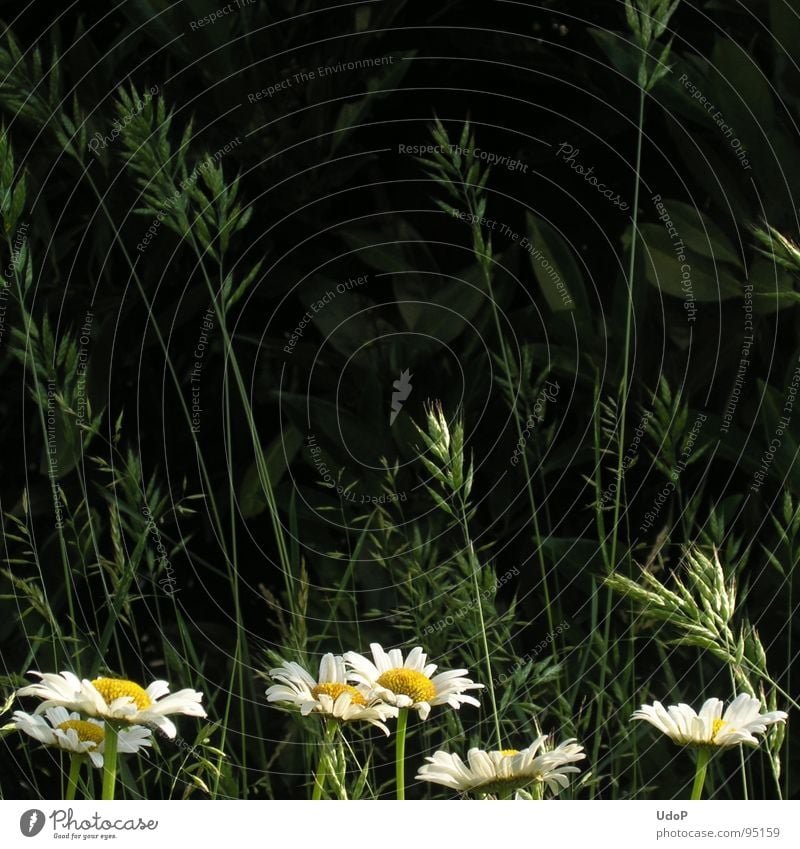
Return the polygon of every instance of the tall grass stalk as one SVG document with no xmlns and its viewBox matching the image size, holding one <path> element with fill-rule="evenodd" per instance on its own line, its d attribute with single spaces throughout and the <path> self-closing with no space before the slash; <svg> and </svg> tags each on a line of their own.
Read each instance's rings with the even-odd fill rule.
<svg viewBox="0 0 800 849">
<path fill-rule="evenodd" d="M 523 446 L 521 458 L 533 530 L 534 543 L 539 564 L 545 612 L 549 634 L 553 635 L 550 645 L 554 663 L 558 665 L 558 649 L 556 635 L 554 610 L 550 594 L 547 567 L 544 555 L 537 503 L 533 488 L 533 476 L 530 471 L 524 436 L 523 417 L 518 403 L 520 391 L 514 389 L 514 375 L 520 372 L 512 368 L 512 363 L 501 322 L 493 287 L 494 259 L 491 237 L 484 234 L 479 221 L 485 216 L 486 202 L 485 186 L 490 173 L 488 166 L 482 170 L 473 153 L 476 144 L 468 122 L 464 125 L 458 147 L 471 152 L 453 157 L 445 164 L 437 160 L 425 162 L 435 180 L 465 205 L 470 216 L 473 254 L 480 268 L 490 304 L 497 341 L 500 349 L 504 380 L 509 389 L 512 415 L 514 420 L 518 444 Z M 437 118 L 433 130 L 433 137 L 446 150 L 452 150 L 447 132 Z M 452 207 L 440 201 L 439 206 L 450 214 Z"/>
<path fill-rule="evenodd" d="M 48 434 L 45 416 L 43 395 L 38 370 L 39 363 L 30 346 L 33 328 L 32 318 L 27 309 L 23 282 L 19 276 L 19 261 L 11 264 L 25 336 L 26 354 L 26 368 L 28 354 L 30 358 L 30 371 L 42 435 L 44 452 L 49 461 Z M 62 521 L 56 521 L 55 526 L 64 579 L 64 589 L 66 594 L 72 643 L 77 644 L 78 636 L 73 595 L 73 578 Z M 55 499 L 60 496 L 60 488 L 56 480 L 51 478 L 50 496 Z M 6 241 L 10 256 L 14 256 L 14 249 L 11 239 L 11 234 L 6 232 Z M 27 263 L 32 263 L 32 259 L 28 251 Z M 48 367 L 53 368 L 55 364 L 51 363 Z M 66 648 L 62 642 L 61 650 Z M 34 536 L 31 530 L 32 542 Z M 55 639 L 56 633 L 51 636 Z"/>
<path fill-rule="evenodd" d="M 429 486 L 426 487 L 437 506 L 454 519 L 460 528 L 474 592 L 474 604 L 478 613 L 481 644 L 481 652 L 485 664 L 498 748 L 502 749 L 502 735 L 495 691 L 490 648 L 478 576 L 481 569 L 469 529 L 470 497 L 473 481 L 473 463 L 466 466 L 464 454 L 464 423 L 458 419 L 450 429 L 441 405 L 437 403 L 425 409 L 427 430 L 417 427 L 426 449 L 419 450 L 419 459 L 442 488 L 443 494 Z"/>
<path fill-rule="evenodd" d="M 494 684 L 494 676 L 491 659 L 492 653 L 489 646 L 486 623 L 483 608 L 483 601 L 478 578 L 480 566 L 469 531 L 466 506 L 462 500 L 460 513 L 462 532 L 467 550 L 475 597 L 476 608 L 478 612 L 481 638 L 486 671 L 495 732 L 498 750 L 503 750 L 503 741 L 497 701 Z"/>
<path fill-rule="evenodd" d="M 259 479 L 266 498 L 282 569 L 287 582 L 287 599 L 291 606 L 292 593 L 289 584 L 291 574 L 290 561 L 273 491 L 249 399 L 227 330 L 226 313 L 220 302 L 220 291 L 215 291 L 203 260 L 203 252 L 193 235 L 191 222 L 182 214 L 185 237 L 195 254 L 213 304 L 218 325 L 223 338 L 225 357 L 224 380 L 224 418 L 226 429 L 226 455 L 228 463 L 229 483 L 230 536 L 227 544 L 210 479 L 199 443 L 191 426 L 191 415 L 183 395 L 181 383 L 176 373 L 165 342 L 152 313 L 143 285 L 109 210 L 105 206 L 104 197 L 87 170 L 86 175 L 126 260 L 140 295 L 145 303 L 175 386 L 186 421 L 192 435 L 201 471 L 206 483 L 206 492 L 214 512 L 219 538 L 225 551 L 233 599 L 236 636 L 231 675 L 238 683 L 238 692 L 243 694 L 252 688 L 245 675 L 245 669 L 251 666 L 241 611 L 236 537 L 237 531 L 232 451 L 231 404 L 228 376 L 228 364 L 232 366 L 241 402 L 245 410 L 248 428 L 254 448 Z M 229 687 L 222 727 L 221 749 L 224 749 L 232 698 L 233 687 Z M 243 734 L 245 726 L 245 699 L 240 697 L 240 721 Z M 263 735 L 259 727 L 257 737 L 263 754 Z M 241 746 L 243 766 L 246 766 L 246 745 Z M 248 782 L 244 778 L 242 788 L 246 798 Z M 218 792 L 219 772 L 213 790 Z M 222 268 L 220 264 L 220 276 L 222 280 Z"/>
<path fill-rule="evenodd" d="M 84 174 L 110 227 L 115 241 L 119 246 L 141 298 L 146 307 L 149 320 L 165 358 L 165 364 L 172 379 L 182 412 L 194 445 L 199 467 L 210 512 L 229 570 L 233 591 L 236 627 L 236 644 L 232 675 L 237 673 L 237 660 L 242 638 L 243 626 L 238 598 L 238 570 L 230 567 L 236 563 L 233 539 L 226 543 L 226 535 L 214 493 L 214 489 L 205 459 L 192 424 L 191 413 L 184 397 L 184 393 L 167 345 L 154 314 L 143 283 L 136 269 L 136 264 L 131 258 L 126 245 L 105 202 L 105 195 L 100 190 L 87 168 Z M 220 748 L 224 751 L 234 688 L 229 687 L 225 710 L 222 719 L 222 737 Z M 115 615 L 108 620 L 106 634 L 111 634 L 120 611 L 115 611 Z M 213 796 L 217 796 L 220 772 L 218 771 L 213 790 Z M 258 738 L 263 749 L 263 736 L 259 733 Z M 247 780 L 242 780 L 245 795 Z M 217 767 L 222 767 L 222 756 Z M 118 601 L 125 597 L 119 594 Z M 104 656 L 101 651 L 97 657 Z M 140 539 L 139 546 L 145 541 Z M 243 753 L 247 746 L 242 746 Z"/>
</svg>

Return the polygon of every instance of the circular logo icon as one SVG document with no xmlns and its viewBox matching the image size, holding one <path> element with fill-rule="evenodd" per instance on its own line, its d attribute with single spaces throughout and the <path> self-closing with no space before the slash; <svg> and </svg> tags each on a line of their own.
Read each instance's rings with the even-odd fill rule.
<svg viewBox="0 0 800 849">
<path fill-rule="evenodd" d="M 28 837 L 32 837 L 38 835 L 44 827 L 45 821 L 45 815 L 41 810 L 35 809 L 30 809 L 22 814 L 20 818 L 20 829 L 22 834 Z"/>
</svg>

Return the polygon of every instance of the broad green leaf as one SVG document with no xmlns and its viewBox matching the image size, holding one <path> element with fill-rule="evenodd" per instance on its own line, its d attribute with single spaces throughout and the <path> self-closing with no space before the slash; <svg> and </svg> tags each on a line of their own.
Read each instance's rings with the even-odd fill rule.
<svg viewBox="0 0 800 849">
<path fill-rule="evenodd" d="M 697 302 L 713 302 L 742 296 L 741 276 L 737 276 L 734 270 L 723 264 L 716 264 L 696 254 L 687 252 L 683 261 L 677 254 L 673 242 L 660 222 L 656 224 L 645 224 L 640 227 L 646 277 L 650 283 L 666 294 L 683 299 L 688 299 L 690 295 Z"/>
<path fill-rule="evenodd" d="M 800 66 L 800 2 L 796 0 L 769 0 L 770 27 L 775 44 L 777 54 L 776 58 L 779 63 L 787 66 L 787 73 L 799 74 L 797 67 L 792 68 L 788 67 L 790 62 Z"/>
<path fill-rule="evenodd" d="M 367 92 L 365 96 L 354 102 L 347 103 L 341 108 L 337 117 L 332 135 L 332 151 L 338 149 L 369 112 L 377 100 L 386 97 L 399 85 L 412 63 L 405 60 L 416 55 L 416 50 L 395 56 L 392 63 L 381 66 L 376 66 L 375 71 L 367 83 Z"/>
<path fill-rule="evenodd" d="M 676 227 L 680 237 L 693 252 L 717 262 L 726 262 L 741 267 L 741 257 L 733 244 L 718 225 L 714 223 L 708 215 L 685 203 L 676 200 L 664 199 L 662 203 Z"/>
<path fill-rule="evenodd" d="M 265 458 L 270 481 L 273 487 L 277 485 L 285 473 L 288 465 L 295 457 L 302 444 L 303 437 L 299 430 L 289 423 L 283 433 L 275 438 L 265 453 Z M 247 518 L 257 515 L 266 508 L 266 502 L 259 477 L 256 463 L 254 461 L 246 472 L 239 491 L 239 504 L 242 515 Z"/>
<path fill-rule="evenodd" d="M 480 270 L 476 265 L 472 265 L 452 279 L 438 274 L 399 274 L 393 276 L 393 286 L 398 308 L 409 329 L 421 334 L 430 336 L 442 343 L 446 343 L 457 337 L 484 310 L 489 310 L 490 306 Z"/>
<path fill-rule="evenodd" d="M 794 277 L 791 272 L 777 265 L 765 258 L 758 258 L 752 264 L 749 270 L 748 282 L 753 286 L 753 306 L 755 311 L 761 314 L 769 314 L 793 305 L 800 301 L 800 293 L 794 290 Z"/>
<path fill-rule="evenodd" d="M 527 243 L 519 242 L 520 249 L 527 252 L 535 275 L 547 303 L 554 312 L 575 311 L 583 315 L 589 315 L 589 307 L 584 286 L 583 276 L 571 249 L 554 228 L 541 218 L 529 212 L 526 216 L 528 232 L 532 235 Z"/>
<path fill-rule="evenodd" d="M 637 80 L 640 62 L 641 50 L 626 35 L 608 30 L 589 28 L 588 33 L 603 51 L 617 70 L 627 79 L 633 81 Z"/>
<path fill-rule="evenodd" d="M 717 38 L 712 54 L 709 91 L 705 92 L 723 114 L 724 120 L 734 128 L 736 132 L 744 134 L 743 142 L 755 146 L 757 137 L 762 137 L 775 123 L 772 88 L 767 77 L 751 54 L 730 38 Z"/>
<path fill-rule="evenodd" d="M 362 348 L 366 341 L 375 337 L 377 330 L 377 318 L 372 308 L 389 286 L 391 279 L 370 273 L 349 279 L 357 281 L 365 278 L 361 283 L 353 283 L 352 287 L 342 292 L 341 287 L 352 284 L 346 281 L 336 282 L 330 279 L 318 277 L 310 281 L 306 280 L 297 291 L 307 309 L 306 315 L 298 315 L 296 320 L 307 322 L 310 314 L 310 321 L 318 327 L 327 344 L 346 356 L 350 356 Z M 307 325 L 302 332 L 307 334 L 310 330 Z M 384 328 L 389 328 L 382 319 Z M 374 294 L 374 299 L 369 296 Z"/>
<path fill-rule="evenodd" d="M 357 251 L 357 256 L 359 260 L 377 271 L 389 273 L 408 270 L 411 264 L 405 253 L 404 246 L 393 241 L 379 232 L 349 229 L 341 235 L 344 241 L 352 250 Z"/>
</svg>

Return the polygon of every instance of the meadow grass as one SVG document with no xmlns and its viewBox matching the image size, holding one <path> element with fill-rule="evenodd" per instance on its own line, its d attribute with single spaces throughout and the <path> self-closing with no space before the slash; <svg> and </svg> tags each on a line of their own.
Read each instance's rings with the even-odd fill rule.
<svg viewBox="0 0 800 849">
<path fill-rule="evenodd" d="M 150 99 L 131 86 L 117 89 L 114 108 L 126 131 L 100 168 L 87 167 L 88 117 L 63 89 L 56 58 L 49 70 L 9 39 L 3 54 L 5 104 L 50 136 L 77 170 L 127 285 L 144 307 L 146 332 L 162 360 L 171 403 L 168 426 L 189 446 L 196 470 L 191 484 L 144 460 L 133 412 L 93 408 L 79 379 L 83 334 L 78 326 L 53 326 L 50 311 L 36 299 L 41 274 L 50 260 L 41 239 L 13 241 L 30 203 L 28 177 L 15 161 L 11 129 L 0 132 L 0 193 L 16 321 L 9 345 L 35 420 L 24 422 L 26 451 L 45 458 L 47 488 L 10 494 L 3 506 L 3 601 L 15 620 L 5 639 L 20 642 L 0 680 L 3 746 L 24 796 L 70 798 L 318 798 L 444 797 L 458 793 L 530 800 L 569 798 L 791 798 L 796 792 L 785 726 L 776 713 L 795 710 L 792 623 L 800 506 L 787 486 L 769 512 L 772 536 L 755 552 L 738 505 L 705 498 L 699 462 L 710 445 L 695 446 L 690 402 L 663 376 L 652 389 L 639 389 L 632 360 L 640 247 L 639 210 L 646 105 L 671 56 L 664 37 L 678 2 L 626 2 L 638 84 L 631 222 L 617 380 L 581 370 L 589 426 L 579 532 L 565 534 L 550 497 L 558 469 L 543 462 L 556 443 L 557 403 L 544 387 L 569 376 L 558 362 L 545 363 L 518 341 L 502 307 L 506 262 L 484 220 L 493 201 L 490 169 L 475 156 L 476 126 L 464 121 L 451 141 L 447 122 L 434 118 L 430 138 L 443 152 L 418 161 L 437 209 L 469 225 L 464 248 L 471 256 L 491 342 L 493 400 L 509 419 L 505 442 L 519 451 L 494 475 L 472 451 L 473 410 L 431 398 L 401 446 L 406 462 L 382 459 L 381 500 L 351 501 L 356 484 L 313 481 L 320 500 L 308 508 L 325 533 L 311 533 L 305 493 L 281 485 L 292 462 L 259 405 L 251 350 L 237 338 L 238 311 L 262 278 L 265 258 L 247 255 L 259 201 L 245 199 L 248 181 L 208 154 L 189 118 L 173 111 L 162 94 Z M 84 770 L 85 755 L 56 743 L 43 751 L 10 720 L 29 670 L 148 682 L 156 677 L 202 693 L 204 713 L 180 717 L 177 735 L 152 734 L 150 759 L 115 751 L 128 720 L 106 713 L 105 768 Z M 199 439 L 165 313 L 107 185 L 121 181 L 141 219 L 169 230 L 190 270 L 193 297 L 213 314 L 219 370 L 219 447 Z M 753 697 L 773 718 L 755 748 L 727 751 L 713 739 L 677 741 L 631 719 L 643 703 L 731 701 L 738 693 Z M 632 526 L 630 434 L 644 420 L 636 462 L 647 462 L 667 479 L 682 457 L 698 472 L 694 488 L 679 477 L 663 530 L 645 542 Z M 443 704 L 430 674 L 415 669 L 419 698 L 381 681 L 365 681 L 347 652 L 365 653 L 372 642 L 408 653 L 418 645 L 441 670 L 465 670 Z M 785 622 L 766 646 L 747 598 L 748 562 L 761 556 L 780 577 Z M 490 751 L 497 774 L 456 790 L 433 781 L 433 752 L 466 755 L 473 748 Z M 241 508 L 243 457 L 253 461 L 263 570 L 252 570 L 252 534 Z M 800 272 L 800 255 L 790 241 L 765 226 L 756 235 L 773 260 Z M 342 680 L 317 679 L 320 659 L 329 653 L 348 662 Z M 499 518 L 488 509 L 497 486 L 516 493 Z M 314 679 L 293 678 L 284 663 L 298 663 Z M 413 486 L 413 505 L 398 496 Z"/>
</svg>

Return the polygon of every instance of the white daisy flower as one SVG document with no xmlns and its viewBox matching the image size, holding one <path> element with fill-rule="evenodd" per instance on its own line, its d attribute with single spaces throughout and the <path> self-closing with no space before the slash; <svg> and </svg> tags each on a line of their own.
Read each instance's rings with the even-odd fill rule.
<svg viewBox="0 0 800 849">
<path fill-rule="evenodd" d="M 17 696 L 34 696 L 45 700 L 36 710 L 37 714 L 52 706 L 60 706 L 99 718 L 159 728 L 168 738 L 175 738 L 177 731 L 175 725 L 166 715 L 178 713 L 201 718 L 207 717 L 201 705 L 202 694 L 191 689 L 183 689 L 170 695 L 168 682 L 156 680 L 145 689 L 132 681 L 102 677 L 90 681 L 86 679 L 80 680 L 72 672 L 50 673 L 43 674 L 35 671 L 30 673 L 39 677 L 42 681 L 17 690 Z"/>
<path fill-rule="evenodd" d="M 365 721 L 379 728 L 388 736 L 389 730 L 384 723 L 387 719 L 397 717 L 397 709 L 376 699 L 371 699 L 365 688 L 355 687 L 347 683 L 347 671 L 342 657 L 328 653 L 323 656 L 320 662 L 318 680 L 314 679 L 302 666 L 294 662 L 284 662 L 282 666 L 269 671 L 269 675 L 278 682 L 267 689 L 266 693 L 268 702 L 283 702 L 299 707 L 302 715 L 306 716 L 313 712 L 322 714 L 343 721 Z"/>
<path fill-rule="evenodd" d="M 58 748 L 73 754 L 88 755 L 95 767 L 102 768 L 105 739 L 105 730 L 104 723 L 95 719 L 84 719 L 77 713 L 68 711 L 63 707 L 54 707 L 44 710 L 44 716 L 17 711 L 13 715 L 14 727 L 47 746 Z M 142 726 L 133 726 L 119 731 L 117 752 L 132 754 L 138 753 L 141 748 L 151 746 L 151 730 Z"/>
<path fill-rule="evenodd" d="M 580 772 L 574 763 L 585 758 L 582 746 L 573 739 L 567 740 L 554 749 L 547 751 L 543 749 L 547 736 L 540 736 L 526 749 L 520 751 L 513 749 L 497 751 L 484 751 L 477 748 L 470 749 L 467 756 L 467 765 L 458 755 L 440 751 L 425 759 L 430 762 L 420 767 L 415 780 L 436 783 L 463 793 L 470 792 L 485 795 L 506 795 L 524 787 L 537 783 L 544 784 L 555 793 L 568 786 L 568 774 Z"/>
<path fill-rule="evenodd" d="M 650 705 L 644 705 L 632 714 L 632 719 L 647 721 L 680 745 L 727 747 L 743 744 L 758 746 L 760 741 L 753 735 L 765 733 L 769 725 L 785 721 L 788 715 L 783 711 L 760 713 L 761 705 L 759 700 L 747 694 L 739 694 L 722 714 L 723 702 L 715 698 L 708 699 L 701 708 L 699 714 L 686 704 L 673 705 L 667 708 L 657 701 Z"/>
<path fill-rule="evenodd" d="M 400 708 L 412 708 L 417 710 L 422 721 L 427 718 L 432 706 L 447 704 L 456 709 L 465 704 L 479 706 L 478 700 L 471 696 L 464 695 L 464 691 L 483 688 L 483 684 L 475 683 L 465 677 L 467 670 L 459 669 L 433 674 L 437 668 L 437 664 L 427 664 L 427 657 L 420 646 L 413 648 L 404 661 L 402 653 L 399 649 L 391 649 L 387 654 L 377 642 L 370 645 L 374 662 L 355 652 L 347 652 L 343 657 L 351 669 L 350 679 L 369 688 L 372 695 Z"/>
</svg>

